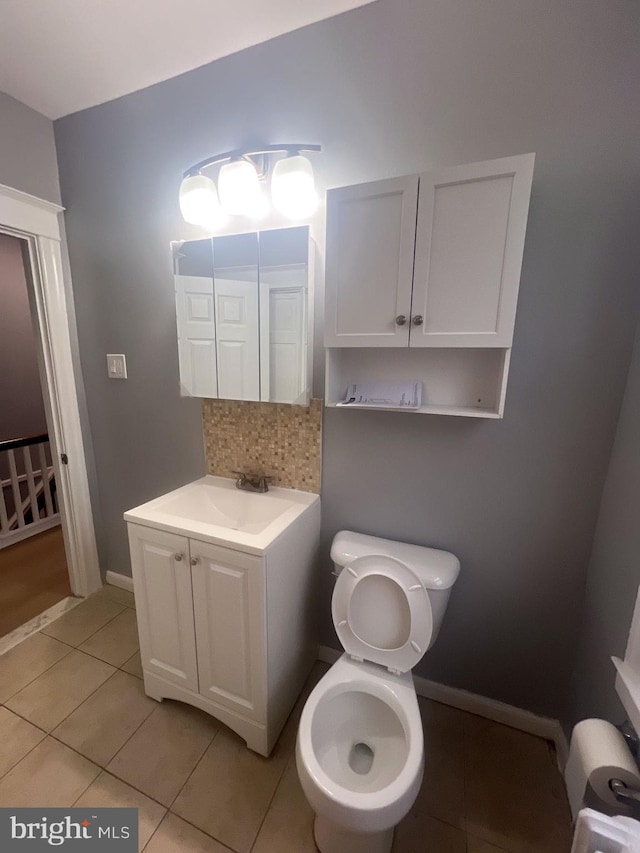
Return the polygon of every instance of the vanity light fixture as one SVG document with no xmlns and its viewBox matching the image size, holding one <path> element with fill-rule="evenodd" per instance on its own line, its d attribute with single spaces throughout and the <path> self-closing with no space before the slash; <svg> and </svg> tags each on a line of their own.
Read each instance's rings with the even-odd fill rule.
<svg viewBox="0 0 640 853">
<path fill-rule="evenodd" d="M 182 216 L 187 222 L 209 228 L 213 230 L 224 221 L 225 215 L 220 205 L 215 184 L 210 178 L 201 174 L 195 174 L 184 178 L 180 186 L 179 201 Z"/>
<path fill-rule="evenodd" d="M 269 205 L 266 193 L 267 180 L 270 176 L 271 196 L 274 207 L 290 219 L 308 218 L 317 209 L 318 201 L 311 162 L 300 152 L 316 152 L 321 150 L 321 145 L 303 144 L 280 144 L 249 151 L 236 150 L 213 156 L 196 164 L 185 171 L 180 190 L 180 207 L 184 220 L 214 230 L 221 224 L 226 215 L 259 218 L 267 213 Z M 212 166 L 220 166 L 217 187 L 212 179 L 201 173 Z"/>
</svg>

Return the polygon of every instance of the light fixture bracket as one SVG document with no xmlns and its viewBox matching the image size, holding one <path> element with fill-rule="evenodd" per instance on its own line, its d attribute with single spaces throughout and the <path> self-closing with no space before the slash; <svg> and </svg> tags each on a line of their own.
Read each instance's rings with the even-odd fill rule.
<svg viewBox="0 0 640 853">
<path fill-rule="evenodd" d="M 282 153 L 288 155 L 294 155 L 303 152 L 318 152 L 322 150 L 322 145 L 301 143 L 289 143 L 285 144 L 266 145 L 254 150 L 237 149 L 212 156 L 201 161 L 188 168 L 183 174 L 184 179 L 199 174 L 203 169 L 229 161 L 243 159 L 251 163 L 256 170 L 261 181 L 267 176 L 269 163 L 267 155 L 275 153 Z"/>
</svg>

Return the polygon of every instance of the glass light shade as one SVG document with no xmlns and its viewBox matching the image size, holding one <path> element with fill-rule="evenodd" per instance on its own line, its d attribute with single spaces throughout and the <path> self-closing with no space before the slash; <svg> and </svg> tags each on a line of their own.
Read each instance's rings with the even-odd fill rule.
<svg viewBox="0 0 640 853">
<path fill-rule="evenodd" d="M 186 222 L 208 228 L 213 228 L 222 221 L 224 217 L 221 210 L 215 185 L 211 179 L 203 175 L 193 175 L 183 179 L 179 193 L 179 202 L 182 215 Z"/>
<path fill-rule="evenodd" d="M 220 170 L 218 180 L 218 188 L 221 206 L 225 212 L 231 215 L 253 215 L 254 211 L 261 206 L 261 195 L 258 175 L 253 165 L 245 160 L 234 160 L 223 165 Z"/>
<path fill-rule="evenodd" d="M 274 166 L 271 181 L 271 191 L 274 207 L 289 218 L 294 219 L 303 219 L 314 213 L 318 205 L 318 198 L 315 188 L 314 176 L 311 164 L 307 158 L 298 154 L 281 159 Z"/>
</svg>

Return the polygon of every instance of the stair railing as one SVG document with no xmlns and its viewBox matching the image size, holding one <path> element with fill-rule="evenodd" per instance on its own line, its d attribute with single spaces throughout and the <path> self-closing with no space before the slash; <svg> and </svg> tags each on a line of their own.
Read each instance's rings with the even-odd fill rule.
<svg viewBox="0 0 640 853">
<path fill-rule="evenodd" d="M 0 549 L 61 523 L 56 493 L 55 472 L 51 463 L 51 453 L 48 433 L 0 441 Z"/>
</svg>

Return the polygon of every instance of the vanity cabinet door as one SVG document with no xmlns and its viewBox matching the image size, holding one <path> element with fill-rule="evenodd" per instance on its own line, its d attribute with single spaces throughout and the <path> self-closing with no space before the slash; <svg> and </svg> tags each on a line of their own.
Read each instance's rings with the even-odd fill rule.
<svg viewBox="0 0 640 853">
<path fill-rule="evenodd" d="M 528 154 L 478 163 L 434 170 L 420 175 L 418 218 L 410 335 L 410 347 L 511 347 L 512 341 L 535 155 Z"/>
<path fill-rule="evenodd" d="M 325 307 L 325 347 L 404 347 L 408 346 L 418 187 L 418 176 L 414 175 L 331 190 L 327 196 L 326 276 Z"/>
<path fill-rule="evenodd" d="M 264 577 L 262 558 L 191 540 L 192 578 L 200 693 L 215 702 L 231 708 L 247 717 L 263 720 L 266 707 L 266 643 Z"/>
<path fill-rule="evenodd" d="M 191 576 L 189 561 L 189 541 L 184 537 L 129 523 L 129 539 L 134 583 L 141 656 L 143 669 L 190 690 L 198 691 L 198 681 L 193 613 Z"/>
</svg>

